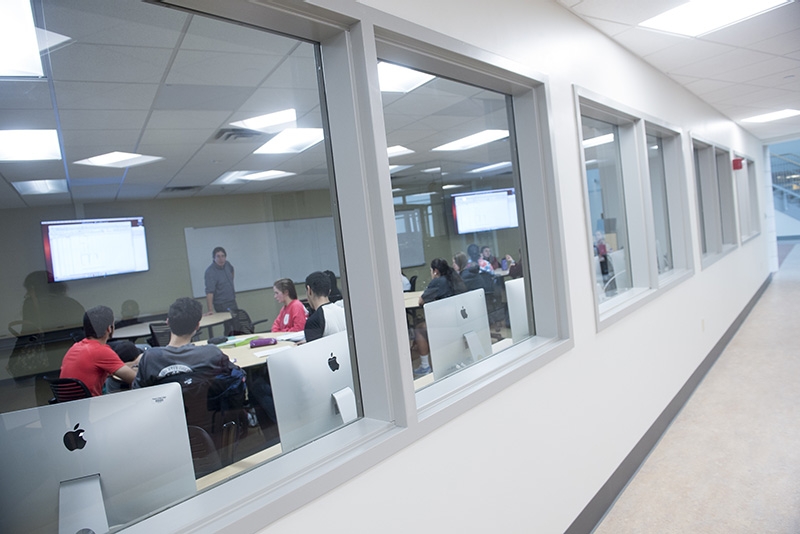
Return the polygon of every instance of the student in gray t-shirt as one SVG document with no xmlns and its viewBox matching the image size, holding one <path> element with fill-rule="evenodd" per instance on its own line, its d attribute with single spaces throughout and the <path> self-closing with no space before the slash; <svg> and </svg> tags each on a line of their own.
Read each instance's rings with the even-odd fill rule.
<svg viewBox="0 0 800 534">
<path fill-rule="evenodd" d="M 231 263 L 227 261 L 227 255 L 224 247 L 215 247 L 212 253 L 213 263 L 205 270 L 205 288 L 207 304 L 209 313 L 226 311 L 230 309 L 238 309 L 235 298 L 234 277 L 234 269 Z"/>
</svg>

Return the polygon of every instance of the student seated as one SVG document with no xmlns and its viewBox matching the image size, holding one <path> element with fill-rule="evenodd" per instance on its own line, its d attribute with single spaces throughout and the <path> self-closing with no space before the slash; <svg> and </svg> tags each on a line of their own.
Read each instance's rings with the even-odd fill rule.
<svg viewBox="0 0 800 534">
<path fill-rule="evenodd" d="M 309 342 L 331 334 L 346 330 L 345 312 L 342 307 L 330 302 L 329 297 L 331 286 L 329 276 L 322 272 L 317 271 L 309 275 L 306 279 L 306 289 L 308 302 L 313 311 L 307 319 L 305 327 L 305 340 Z"/>
<path fill-rule="evenodd" d="M 274 297 L 276 301 L 283 305 L 270 330 L 273 332 L 299 332 L 304 330 L 307 318 L 307 311 L 305 307 L 298 299 L 294 282 L 288 278 L 284 278 L 276 281 L 273 286 Z"/>
<path fill-rule="evenodd" d="M 133 383 L 136 373 L 132 368 L 124 363 L 114 351 L 106 344 L 114 331 L 114 318 L 113 311 L 105 306 L 97 306 L 85 312 L 83 318 L 83 325 L 85 338 L 71 347 L 64 356 L 61 367 L 60 378 L 76 378 L 85 384 L 93 396 L 101 396 L 104 383 L 112 373 L 128 384 Z"/>
<path fill-rule="evenodd" d="M 138 370 L 138 365 L 139 359 L 143 351 L 139 347 L 129 340 L 108 341 L 109 348 L 110 346 L 123 362 L 130 366 L 134 371 Z M 106 393 L 114 393 L 130 389 L 130 383 L 123 381 L 116 376 L 112 375 L 107 378 L 105 382 L 105 389 Z"/>
</svg>

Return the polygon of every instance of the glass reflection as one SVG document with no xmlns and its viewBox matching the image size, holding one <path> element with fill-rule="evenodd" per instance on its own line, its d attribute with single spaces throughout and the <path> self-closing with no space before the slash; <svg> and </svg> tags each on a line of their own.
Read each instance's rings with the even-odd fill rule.
<svg viewBox="0 0 800 534">
<path fill-rule="evenodd" d="M 531 332 L 522 262 L 523 236 L 519 226 L 520 203 L 509 130 L 510 97 L 477 87 L 403 68 L 400 72 L 410 72 L 416 84 L 381 83 L 390 168 L 414 375 L 418 388 L 446 376 L 527 337 Z"/>
<path fill-rule="evenodd" d="M 624 189 L 620 156 L 619 132 L 616 125 L 589 117 L 582 116 L 583 137 L 590 215 L 592 221 L 595 276 L 600 303 L 631 288 L 630 261 L 628 253 L 628 237 L 624 198 Z"/>
<path fill-rule="evenodd" d="M 669 215 L 663 147 L 663 141 L 661 137 L 647 134 L 646 139 L 648 150 L 648 158 L 651 188 L 651 194 L 656 237 L 656 247 L 658 271 L 660 275 L 673 269 L 673 265 L 669 221 Z"/>
</svg>

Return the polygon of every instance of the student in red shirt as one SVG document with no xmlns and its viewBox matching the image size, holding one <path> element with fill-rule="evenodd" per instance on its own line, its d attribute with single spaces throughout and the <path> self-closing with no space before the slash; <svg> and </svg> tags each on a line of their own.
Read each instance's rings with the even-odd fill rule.
<svg viewBox="0 0 800 534">
<path fill-rule="evenodd" d="M 62 362 L 60 378 L 74 378 L 80 380 L 86 385 L 93 396 L 98 396 L 102 394 L 103 385 L 111 373 L 130 385 L 135 378 L 136 373 L 131 367 L 122 362 L 118 355 L 106 344 L 112 335 L 114 327 L 114 318 L 113 311 L 105 306 L 97 306 L 86 311 L 83 320 L 85 339 L 75 344 L 67 351 Z"/>
</svg>

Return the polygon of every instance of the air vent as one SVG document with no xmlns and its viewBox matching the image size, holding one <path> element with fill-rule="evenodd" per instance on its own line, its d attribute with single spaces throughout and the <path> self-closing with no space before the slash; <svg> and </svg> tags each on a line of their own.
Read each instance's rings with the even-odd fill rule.
<svg viewBox="0 0 800 534">
<path fill-rule="evenodd" d="M 173 187 L 165 187 L 162 191 L 162 193 L 175 193 L 195 191 L 201 190 L 203 186 L 177 186 Z"/>
<path fill-rule="evenodd" d="M 211 142 L 220 143 L 247 142 L 257 142 L 262 141 L 266 142 L 267 137 L 264 133 L 252 130 L 237 128 L 222 128 L 216 132 L 212 137 Z"/>
</svg>

